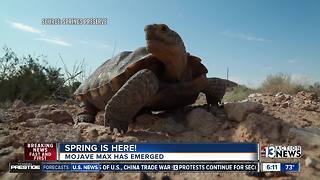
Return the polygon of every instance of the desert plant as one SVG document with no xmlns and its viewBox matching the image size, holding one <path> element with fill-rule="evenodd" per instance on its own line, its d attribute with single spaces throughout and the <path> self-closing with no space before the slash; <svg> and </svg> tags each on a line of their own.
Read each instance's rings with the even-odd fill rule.
<svg viewBox="0 0 320 180">
<path fill-rule="evenodd" d="M 3 57 L 0 57 L 0 80 L 9 79 L 7 78 L 16 73 L 16 69 L 15 67 L 19 64 L 19 60 L 16 55 L 11 49 L 6 46 L 4 46 L 3 49 L 4 53 Z"/>
<path fill-rule="evenodd" d="M 85 72 L 84 59 L 81 61 L 80 62 L 76 61 L 74 63 L 71 72 L 69 69 L 66 65 L 61 55 L 59 53 L 59 56 L 64 68 L 64 74 L 67 76 L 64 82 L 64 84 L 68 87 L 69 91 L 69 94 L 72 94 L 77 88 L 81 83 L 80 82 L 84 81 L 87 77 Z"/>
<path fill-rule="evenodd" d="M 21 58 L 17 57 L 13 50 L 5 46 L 3 49 L 4 55 L 0 57 L 0 102 L 11 102 L 17 99 L 21 99 L 28 103 L 34 103 L 41 102 L 45 100 L 63 99 L 64 100 L 71 97 L 72 93 L 76 87 L 80 83 L 73 79 L 82 73 L 78 72 L 75 74 L 71 73 L 67 74 L 67 78 L 65 78 L 65 75 L 61 73 L 61 69 L 49 65 L 46 60 L 46 56 L 33 56 L 29 55 Z"/>
<path fill-rule="evenodd" d="M 224 102 L 235 102 L 243 100 L 247 98 L 248 96 L 249 95 L 255 92 L 255 90 L 247 87 L 243 85 L 239 85 L 241 86 L 235 87 L 230 91 L 227 91 L 223 99 Z"/>
<path fill-rule="evenodd" d="M 267 80 L 264 80 L 260 88 L 258 88 L 258 91 L 266 93 L 272 93 L 274 94 L 280 92 L 291 94 L 295 94 L 298 92 L 306 89 L 303 85 L 296 83 L 291 80 L 291 76 L 286 74 L 278 73 L 279 74 L 268 75 L 266 79 Z"/>
<path fill-rule="evenodd" d="M 315 92 L 319 98 L 320 96 L 320 84 L 318 81 L 317 83 L 313 83 L 315 84 L 309 86 L 308 89 L 308 91 Z"/>
</svg>

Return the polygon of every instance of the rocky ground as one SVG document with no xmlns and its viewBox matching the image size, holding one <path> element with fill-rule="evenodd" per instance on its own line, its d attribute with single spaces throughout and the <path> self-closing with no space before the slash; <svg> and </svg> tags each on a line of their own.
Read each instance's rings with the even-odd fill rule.
<svg viewBox="0 0 320 180">
<path fill-rule="evenodd" d="M 38 105 L 26 106 L 22 101 L 16 101 L 10 109 L 0 109 L 0 179 L 121 179 L 256 179 L 260 178 L 293 179 L 320 179 L 320 100 L 314 93 L 300 92 L 293 96 L 281 93 L 275 95 L 267 94 L 252 94 L 244 101 L 224 104 L 224 108 L 212 107 L 205 105 L 205 98 L 201 95 L 196 104 L 176 111 L 152 114 L 145 114 L 138 116 L 135 122 L 130 125 L 128 134 L 122 135 L 112 135 L 109 128 L 101 126 L 103 122 L 102 113 L 97 116 L 95 124 L 80 123 L 75 125 L 73 119 L 77 111 L 78 106 L 75 102 L 69 101 L 62 104 Z M 302 165 L 301 173 L 293 174 L 266 173 L 256 177 L 249 176 L 244 173 L 154 173 L 60 173 L 34 174 L 17 174 L 8 172 L 8 163 L 12 161 L 18 161 L 23 159 L 23 144 L 27 142 L 73 142 L 79 142 L 200 142 L 259 142 L 263 144 L 287 144 L 294 145 L 299 144 L 303 146 L 303 157 L 300 161 Z"/>
</svg>

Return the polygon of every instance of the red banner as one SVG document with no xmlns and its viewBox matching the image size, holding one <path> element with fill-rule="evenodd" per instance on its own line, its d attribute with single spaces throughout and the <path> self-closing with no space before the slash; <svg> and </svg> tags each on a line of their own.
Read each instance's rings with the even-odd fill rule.
<svg viewBox="0 0 320 180">
<path fill-rule="evenodd" d="M 57 158 L 57 152 L 56 143 L 25 143 L 24 146 L 24 160 L 39 161 L 55 161 Z"/>
</svg>

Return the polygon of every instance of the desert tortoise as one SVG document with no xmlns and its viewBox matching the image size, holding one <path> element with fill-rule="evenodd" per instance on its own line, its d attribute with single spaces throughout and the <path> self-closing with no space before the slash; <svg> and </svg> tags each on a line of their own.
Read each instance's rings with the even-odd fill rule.
<svg viewBox="0 0 320 180">
<path fill-rule="evenodd" d="M 200 92 L 206 93 L 208 104 L 217 104 L 222 98 L 225 92 L 226 87 L 235 84 L 227 80 L 216 78 L 206 78 L 207 68 L 201 63 L 201 59 L 186 52 L 183 41 L 177 33 L 164 24 L 152 24 L 145 27 L 146 41 L 146 47 L 139 48 L 134 51 L 126 51 L 119 54 L 103 63 L 87 80 L 81 84 L 74 94 L 77 99 L 81 101 L 81 110 L 77 116 L 77 122 L 88 122 L 93 123 L 96 115 L 98 111 L 105 110 L 105 125 L 109 124 L 112 131 L 116 128 L 119 132 L 126 132 L 133 117 L 143 110 L 164 110 L 182 107 L 194 103 Z"/>
</svg>

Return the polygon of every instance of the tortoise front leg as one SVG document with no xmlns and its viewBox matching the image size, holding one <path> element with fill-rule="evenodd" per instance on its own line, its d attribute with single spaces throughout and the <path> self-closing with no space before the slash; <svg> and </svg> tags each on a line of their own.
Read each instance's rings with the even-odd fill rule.
<svg viewBox="0 0 320 180">
<path fill-rule="evenodd" d="M 109 124 L 111 131 L 115 128 L 118 132 L 125 133 L 128 129 L 128 125 L 132 120 L 135 115 L 139 112 L 150 98 L 156 94 L 159 88 L 159 81 L 155 74 L 152 71 L 144 69 L 139 71 L 132 76 L 117 92 L 108 102 L 105 108 L 105 125 Z"/>
<path fill-rule="evenodd" d="M 207 86 L 203 92 L 205 93 L 206 97 L 207 103 L 211 105 L 216 105 L 216 106 L 220 103 L 222 99 L 225 94 L 227 88 L 237 86 L 238 84 L 229 80 L 217 78 L 208 78 L 207 81 L 208 81 Z"/>
</svg>

